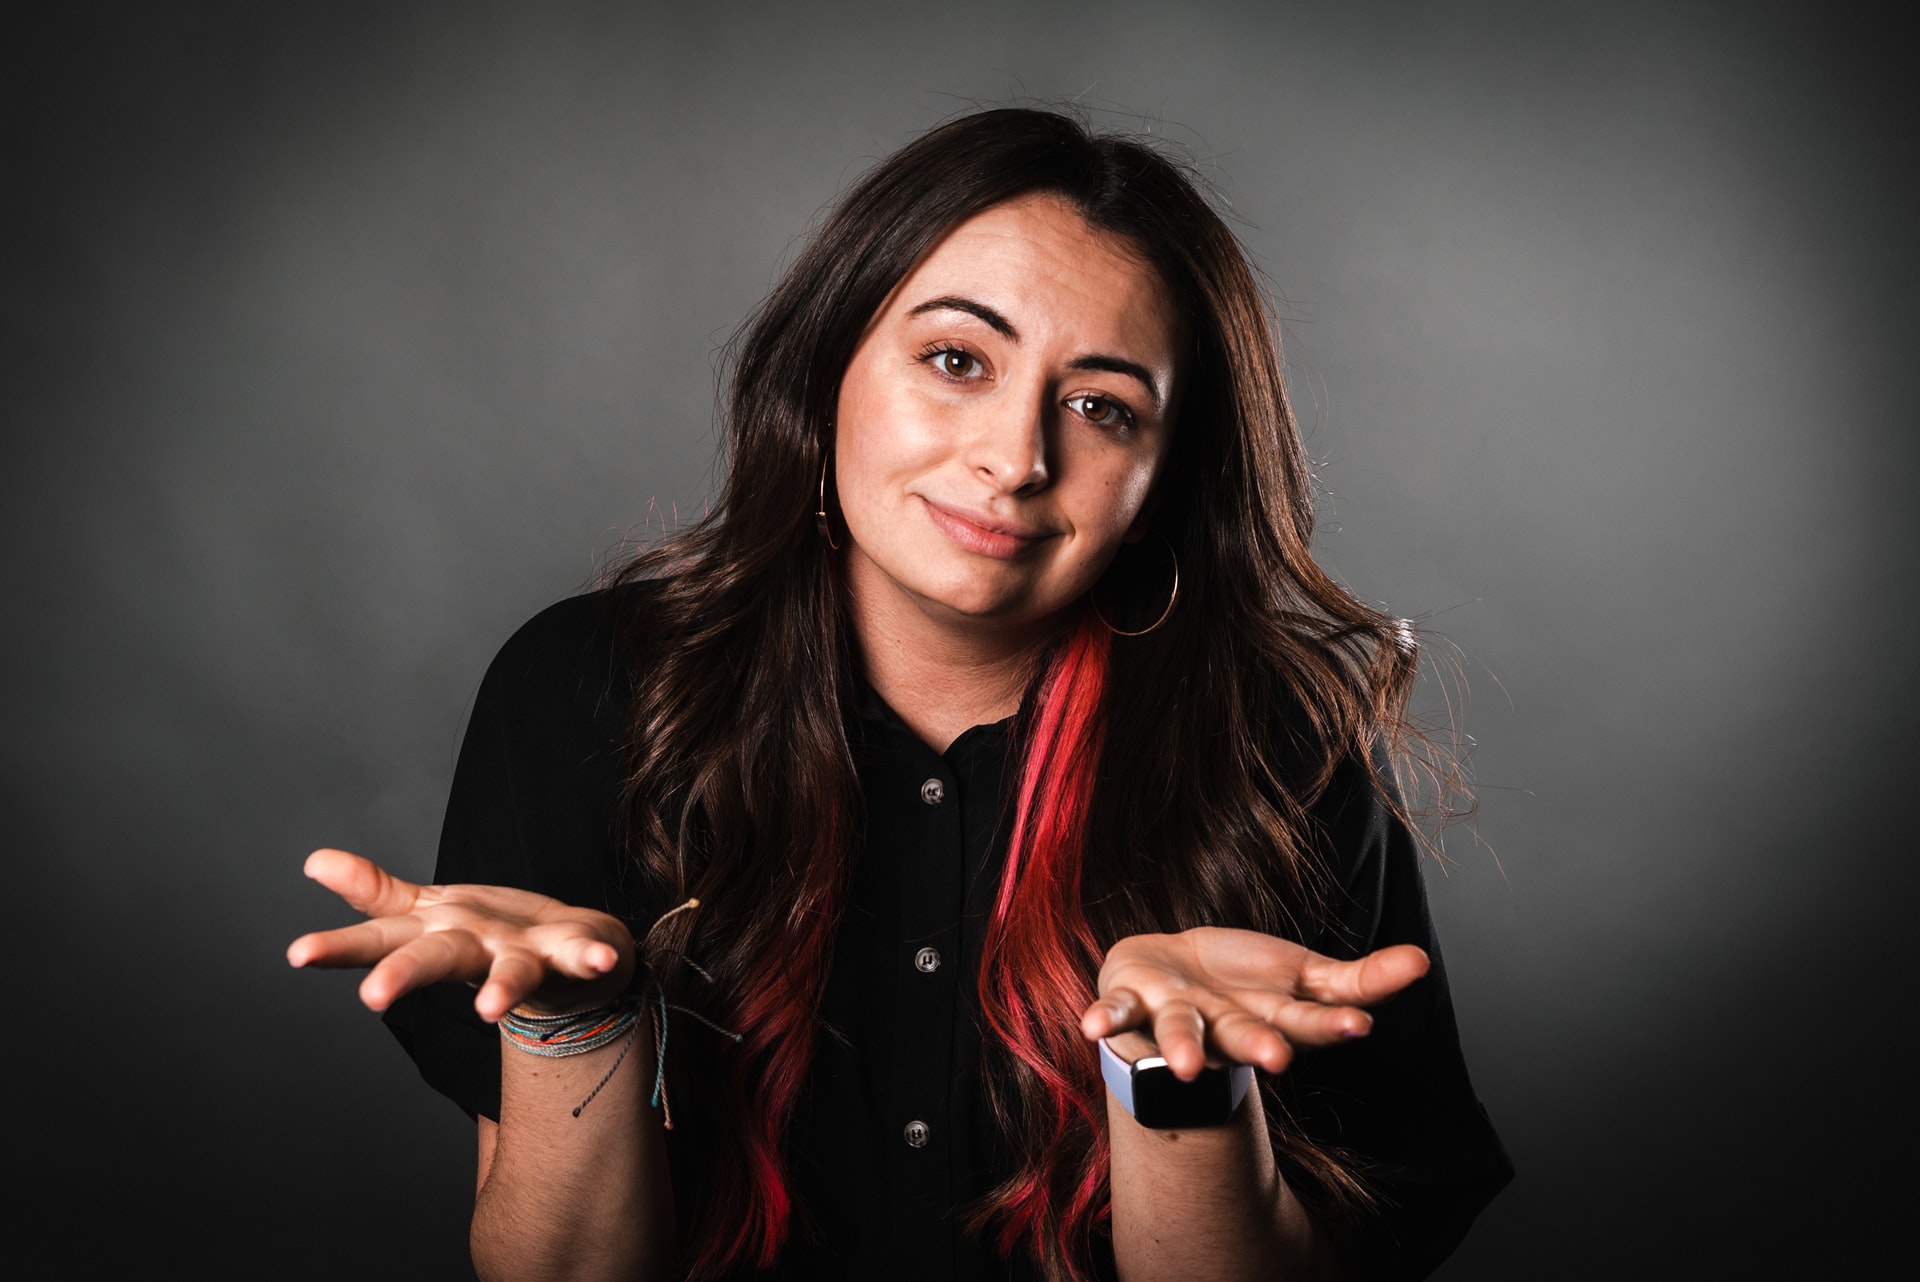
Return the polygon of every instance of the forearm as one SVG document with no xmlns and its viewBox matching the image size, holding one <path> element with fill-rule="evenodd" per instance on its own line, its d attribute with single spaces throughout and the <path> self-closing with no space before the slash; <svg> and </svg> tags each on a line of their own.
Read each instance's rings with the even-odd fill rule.
<svg viewBox="0 0 1920 1282">
<path fill-rule="evenodd" d="M 1383 1001 L 1427 973 L 1431 958 L 1418 947 L 1396 944 L 1344 962 L 1278 937 L 1240 929 L 1200 926 L 1180 933 L 1124 936 L 1109 949 L 1098 978 L 1099 997 L 1081 1016 L 1081 1032 L 1089 1039 L 1105 1038 L 1125 1060 L 1147 1045 L 1157 1046 L 1170 1071 L 1192 1077 L 1210 1054 L 1281 1074 L 1300 1051 L 1367 1035 L 1373 1022 L 1363 1008 Z M 1107 1105 L 1112 1146 L 1112 1212 L 1115 1248 L 1122 1276 L 1134 1279 L 1197 1275 L 1220 1278 L 1330 1279 L 1340 1275 L 1340 1252 L 1312 1221 L 1276 1167 L 1259 1093 L 1251 1092 L 1225 1127 L 1153 1132 L 1140 1127 L 1110 1095 Z"/>
<path fill-rule="evenodd" d="M 484 1156 L 470 1240 L 474 1263 L 481 1278 L 544 1279 L 665 1278 L 674 1255 L 674 1206 L 660 1113 L 649 1106 L 654 1055 L 652 1033 L 644 1019 L 631 1042 L 617 1042 L 587 1054 L 558 1058 L 537 1057 L 503 1044 L 501 1114 L 489 1162 Z M 625 1048 L 626 1059 L 576 1118 L 574 1111 L 605 1077 Z"/>
<path fill-rule="evenodd" d="M 1112 1150 L 1111 1167 L 1113 1240 L 1119 1276 L 1127 1282 L 1188 1277 L 1228 1280 L 1330 1279 L 1336 1276 L 1329 1246 L 1277 1170 L 1258 1090 L 1254 1089 L 1227 1125 L 1183 1130 L 1153 1130 L 1140 1126 L 1110 1094 L 1106 1098 Z"/>
</svg>

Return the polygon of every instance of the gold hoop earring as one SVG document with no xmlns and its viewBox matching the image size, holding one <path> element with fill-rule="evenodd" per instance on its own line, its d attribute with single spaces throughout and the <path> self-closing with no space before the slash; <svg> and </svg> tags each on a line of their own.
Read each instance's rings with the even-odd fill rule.
<svg viewBox="0 0 1920 1282">
<path fill-rule="evenodd" d="M 1128 638 L 1143 636 L 1153 632 L 1162 626 L 1171 615 L 1179 598 L 1180 576 L 1176 550 L 1166 535 L 1156 530 L 1167 547 L 1173 570 L 1172 590 L 1166 605 L 1156 620 L 1146 628 L 1135 631 L 1128 631 L 1116 628 L 1100 609 L 1096 598 L 1090 592 L 1088 601 L 1096 616 L 1115 636 Z"/>
<path fill-rule="evenodd" d="M 828 465 L 831 458 L 830 448 L 823 457 L 819 487 L 819 499 L 816 514 L 816 529 L 819 536 L 826 544 L 830 550 L 839 550 L 839 545 L 834 541 L 825 507 L 824 489 Z"/>
</svg>

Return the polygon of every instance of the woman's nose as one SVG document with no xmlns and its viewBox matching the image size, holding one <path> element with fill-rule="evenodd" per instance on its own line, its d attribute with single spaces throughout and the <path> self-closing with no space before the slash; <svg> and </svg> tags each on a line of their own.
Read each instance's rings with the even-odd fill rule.
<svg viewBox="0 0 1920 1282">
<path fill-rule="evenodd" d="M 991 482 L 997 491 L 1010 494 L 1030 492 L 1044 487 L 1048 480 L 1048 403 L 1041 397 L 1008 397 L 984 407 L 968 446 L 966 460 L 975 471 Z"/>
</svg>

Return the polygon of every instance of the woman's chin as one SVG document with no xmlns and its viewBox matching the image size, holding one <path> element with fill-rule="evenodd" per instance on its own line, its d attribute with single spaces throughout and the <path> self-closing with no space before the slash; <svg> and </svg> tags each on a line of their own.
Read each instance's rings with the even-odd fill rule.
<svg viewBox="0 0 1920 1282">
<path fill-rule="evenodd" d="M 1038 565 L 957 554 L 940 546 L 915 550 L 919 555 L 893 557 L 888 565 L 871 559 L 857 543 L 848 566 L 855 611 L 875 610 L 884 616 L 903 604 L 917 610 L 924 619 L 957 637 L 1040 635 L 1077 600 L 1069 584 L 1058 583 Z"/>
<path fill-rule="evenodd" d="M 931 619 L 968 635 L 1032 635 L 1046 632 L 1067 607 L 1036 600 L 1029 594 L 984 589 L 933 593 L 922 597 L 923 608 Z"/>
</svg>

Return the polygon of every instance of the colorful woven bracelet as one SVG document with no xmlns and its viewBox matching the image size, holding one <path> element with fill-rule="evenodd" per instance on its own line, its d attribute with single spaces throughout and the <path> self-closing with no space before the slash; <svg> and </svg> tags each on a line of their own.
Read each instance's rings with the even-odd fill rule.
<svg viewBox="0 0 1920 1282">
<path fill-rule="evenodd" d="M 519 1050 L 541 1057 L 563 1057 L 587 1053 L 615 1042 L 631 1031 L 645 1002 L 641 996 L 623 996 L 604 1006 L 563 1015 L 540 1015 L 516 1006 L 500 1018 L 499 1026 L 502 1037 Z"/>
<path fill-rule="evenodd" d="M 723 1028 L 697 1012 L 667 1001 L 660 983 L 642 968 L 628 992 L 603 1006 L 563 1015 L 543 1015 L 516 1006 L 498 1020 L 502 1038 L 523 1052 L 542 1057 L 561 1057 L 587 1053 L 618 1041 L 625 1043 L 600 1080 L 571 1113 L 576 1119 L 617 1073 L 631 1049 L 643 1008 L 650 1015 L 656 1048 L 655 1078 L 649 1104 L 661 1110 L 665 1127 L 673 1129 L 665 1082 L 668 1011 L 679 1011 L 737 1043 L 743 1041 L 741 1034 Z M 693 897 L 660 917 L 648 931 L 648 937 L 666 920 L 699 907 L 699 899 Z M 712 976 L 682 955 L 680 959 L 703 979 L 712 982 Z M 636 938 L 636 949 L 645 956 L 645 941 Z"/>
</svg>

